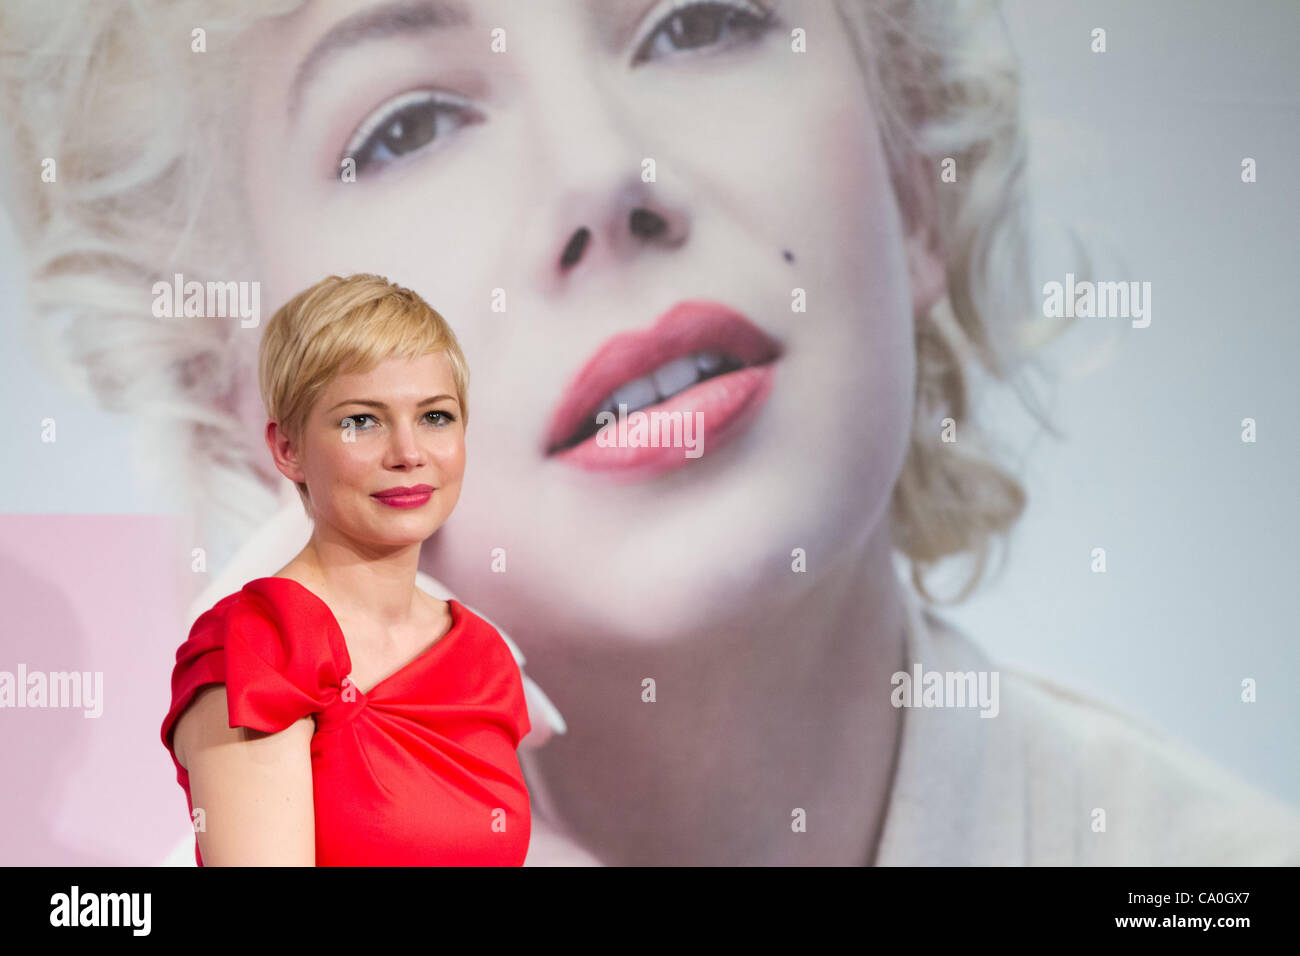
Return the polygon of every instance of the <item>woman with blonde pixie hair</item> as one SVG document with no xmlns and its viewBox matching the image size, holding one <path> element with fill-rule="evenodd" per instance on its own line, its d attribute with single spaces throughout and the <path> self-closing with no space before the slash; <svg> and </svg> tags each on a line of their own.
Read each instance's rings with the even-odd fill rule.
<svg viewBox="0 0 1300 956">
<path fill-rule="evenodd" d="M 447 322 L 415 293 L 372 275 L 358 275 L 345 280 L 335 275 L 300 293 L 283 306 L 267 326 L 259 348 L 259 383 L 267 415 L 292 444 L 301 438 L 309 411 L 327 383 L 342 371 L 373 368 L 384 358 L 402 355 L 412 358 L 423 354 L 444 353 L 454 385 L 462 431 L 469 426 L 469 373 L 461 348 Z M 295 483 L 307 514 L 311 514 L 308 490 L 304 482 Z"/>
<path fill-rule="evenodd" d="M 194 510 L 230 581 L 270 572 L 302 515 L 283 479 L 294 481 L 315 519 L 312 546 L 261 588 L 300 598 L 374 680 L 422 648 L 448 615 L 413 599 L 413 568 L 485 612 L 564 711 L 564 720 L 525 677 L 535 733 L 520 752 L 536 832 L 557 833 L 529 862 L 574 862 L 584 853 L 606 864 L 955 864 L 1300 862 L 1297 815 L 1123 716 L 1031 676 L 997 668 L 974 641 L 941 621 L 933 573 L 952 560 L 970 570 L 951 598 L 972 595 L 1025 507 L 1025 490 L 995 454 L 997 434 L 974 414 L 976 381 L 1009 387 L 1047 424 L 1028 380 L 1045 336 L 1032 285 L 1019 70 L 996 0 L 724 0 L 705 2 L 244 3 L 220 21 L 183 2 L 87 3 L 76 16 L 43 1 L 4 4 L 4 34 L 28 55 L 4 59 L 17 170 L 60 156 L 59 188 L 16 187 L 39 334 L 108 406 L 140 414 L 159 470 L 193 465 Z M 454 321 L 476 379 L 474 475 L 448 524 L 465 413 L 454 348 L 385 307 L 351 306 L 341 323 L 317 309 L 354 288 L 299 292 L 338 270 L 379 273 L 429 295 Z M 289 302 L 296 331 L 271 323 L 258 370 L 258 332 L 230 319 L 155 320 L 144 291 L 179 272 L 193 280 L 256 281 L 266 302 Z M 933 673 L 974 677 L 982 711 L 927 706 L 897 679 Z M 299 719 L 271 749 L 297 800 L 307 800 L 309 726 Z M 639 413 L 698 427 L 689 447 L 632 443 Z M 372 495 L 415 483 L 437 488 L 426 505 L 394 512 Z M 276 858 L 308 858 L 302 807 L 282 822 L 294 836 Z M 417 401 L 437 395 L 453 423 L 425 426 Z M 356 702 L 326 707 L 312 747 L 353 710 Z M 368 372 L 345 371 L 344 353 L 382 361 Z M 1105 835 L 1088 829 L 1096 807 L 1110 814 Z M 330 409 L 326 406 L 361 397 L 388 405 Z M 216 734 L 225 703 L 216 702 L 205 725 Z"/>
<path fill-rule="evenodd" d="M 509 649 L 493 626 L 456 601 L 437 601 L 416 585 L 420 546 L 447 520 L 459 497 L 465 462 L 468 374 L 459 345 L 447 323 L 417 295 L 376 275 L 327 278 L 281 306 L 266 327 L 260 351 L 260 376 L 267 413 L 266 440 L 277 469 L 295 484 L 314 523 L 310 542 L 277 574 L 255 579 L 199 617 L 177 655 L 170 708 L 161 730 L 191 809 L 203 807 L 206 826 L 196 836 L 198 864 L 407 865 L 522 864 L 530 833 L 528 796 L 514 750 L 530 728 L 520 674 Z"/>
</svg>

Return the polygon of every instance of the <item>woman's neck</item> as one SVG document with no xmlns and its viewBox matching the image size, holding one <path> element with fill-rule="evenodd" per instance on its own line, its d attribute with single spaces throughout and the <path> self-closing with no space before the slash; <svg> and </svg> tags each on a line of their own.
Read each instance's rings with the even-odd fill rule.
<svg viewBox="0 0 1300 956">
<path fill-rule="evenodd" d="M 361 620 L 377 630 L 399 631 L 410 627 L 423 618 L 426 608 L 420 601 L 416 581 L 419 553 L 419 546 L 381 555 L 361 555 L 356 549 L 313 532 L 312 538 L 300 553 L 275 576 L 294 577 L 327 602 L 337 617 Z"/>
</svg>

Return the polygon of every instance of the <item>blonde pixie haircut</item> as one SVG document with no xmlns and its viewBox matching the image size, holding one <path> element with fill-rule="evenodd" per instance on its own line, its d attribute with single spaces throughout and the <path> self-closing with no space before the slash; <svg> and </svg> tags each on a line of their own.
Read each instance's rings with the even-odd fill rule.
<svg viewBox="0 0 1300 956">
<path fill-rule="evenodd" d="M 265 327 L 259 346 L 258 371 L 262 400 L 269 420 L 277 421 L 293 445 L 299 442 L 312 409 L 328 385 L 340 374 L 366 373 L 389 358 L 414 358 L 443 351 L 450 361 L 463 425 L 468 426 L 469 370 L 456 336 L 446 320 L 416 293 L 375 274 L 363 273 L 342 277 L 333 274 L 293 297 L 276 311 Z M 295 483 L 307 516 L 312 517 L 310 496 L 305 482 Z"/>
</svg>

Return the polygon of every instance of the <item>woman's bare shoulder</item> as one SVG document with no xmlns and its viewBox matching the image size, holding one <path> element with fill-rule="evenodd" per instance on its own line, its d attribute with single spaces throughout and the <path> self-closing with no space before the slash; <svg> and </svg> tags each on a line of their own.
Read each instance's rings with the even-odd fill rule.
<svg viewBox="0 0 1300 956">
<path fill-rule="evenodd" d="M 227 714 L 227 700 L 224 684 L 212 684 L 197 691 L 184 711 L 177 717 L 173 733 L 173 748 L 178 764 L 188 771 L 189 763 L 187 755 L 192 743 L 198 742 L 195 738 L 210 740 L 218 726 L 218 718 Z"/>
<path fill-rule="evenodd" d="M 311 716 L 304 717 L 279 732 L 264 732 L 241 726 L 230 727 L 228 702 L 225 683 L 214 683 L 200 689 L 176 720 L 172 741 L 177 763 L 188 772 L 190 767 L 190 756 L 213 747 L 275 737 L 284 742 L 286 746 L 296 746 L 301 740 L 309 741 L 315 729 L 315 719 Z"/>
</svg>

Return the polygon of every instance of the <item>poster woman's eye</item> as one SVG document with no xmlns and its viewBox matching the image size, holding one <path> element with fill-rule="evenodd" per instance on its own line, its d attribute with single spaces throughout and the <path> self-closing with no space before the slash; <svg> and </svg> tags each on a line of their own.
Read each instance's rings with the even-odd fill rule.
<svg viewBox="0 0 1300 956">
<path fill-rule="evenodd" d="M 769 29 L 774 21 L 771 11 L 750 0 L 673 0 L 666 14 L 652 16 L 653 28 L 637 43 L 633 64 L 661 56 L 714 47 L 724 47 L 734 41 L 745 42 L 755 40 Z"/>
<path fill-rule="evenodd" d="M 357 174 L 368 168 L 380 168 L 425 146 L 433 140 L 448 135 L 448 129 L 480 121 L 483 117 L 465 101 L 458 97 L 421 90 L 403 94 L 386 103 L 367 117 L 350 139 L 340 158 L 340 163 L 350 157 L 354 160 Z"/>
</svg>

